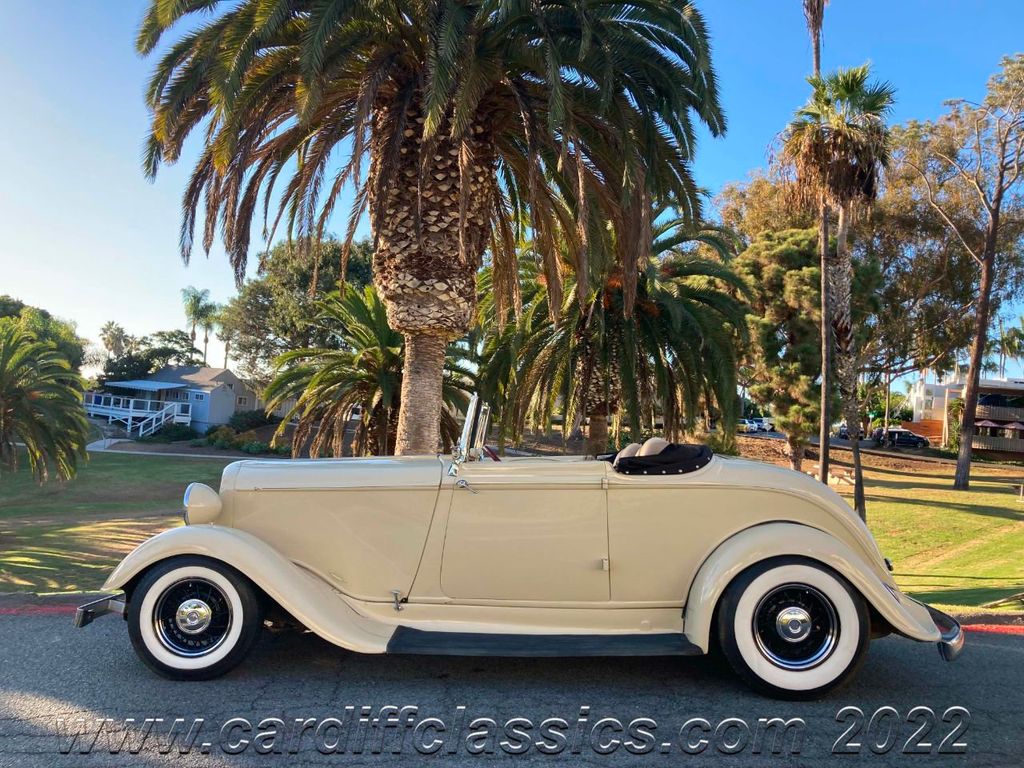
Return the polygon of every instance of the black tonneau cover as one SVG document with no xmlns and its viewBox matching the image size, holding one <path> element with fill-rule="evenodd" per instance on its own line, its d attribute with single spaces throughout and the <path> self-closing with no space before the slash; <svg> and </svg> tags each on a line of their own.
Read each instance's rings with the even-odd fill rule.
<svg viewBox="0 0 1024 768">
<path fill-rule="evenodd" d="M 700 469 L 707 465 L 713 457 L 713 452 L 708 446 L 697 444 L 679 444 L 671 443 L 658 454 L 647 456 L 636 456 L 619 459 L 614 466 L 615 470 L 621 473 L 631 475 L 660 475 L 689 473 Z"/>
</svg>

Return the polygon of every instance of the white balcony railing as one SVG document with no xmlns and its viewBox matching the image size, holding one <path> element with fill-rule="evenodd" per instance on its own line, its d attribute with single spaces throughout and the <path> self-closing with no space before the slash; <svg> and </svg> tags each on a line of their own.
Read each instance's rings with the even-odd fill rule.
<svg viewBox="0 0 1024 768">
<path fill-rule="evenodd" d="M 118 422 L 123 424 L 130 436 L 134 431 L 139 437 L 151 434 L 167 423 L 188 424 L 191 420 L 191 404 L 128 397 L 91 392 L 84 395 L 84 407 L 87 414 L 95 418 L 106 418 L 109 423 Z"/>
</svg>

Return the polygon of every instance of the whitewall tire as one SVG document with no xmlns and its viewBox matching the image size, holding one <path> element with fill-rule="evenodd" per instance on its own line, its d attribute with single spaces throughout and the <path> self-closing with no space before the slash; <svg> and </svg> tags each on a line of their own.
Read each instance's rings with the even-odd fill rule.
<svg viewBox="0 0 1024 768">
<path fill-rule="evenodd" d="M 836 572 L 820 563 L 802 558 L 786 557 L 767 560 L 744 571 L 728 586 L 719 604 L 717 625 L 719 643 L 725 656 L 741 678 L 757 691 L 779 698 L 812 699 L 821 696 L 848 681 L 863 662 L 869 644 L 870 624 L 868 608 L 859 593 Z"/>
<path fill-rule="evenodd" d="M 236 666 L 248 655 L 258 639 L 262 623 L 262 612 L 259 598 L 250 582 L 229 566 L 209 558 L 187 556 L 172 558 L 157 564 L 148 570 L 132 592 L 128 607 L 129 634 L 136 652 L 149 667 L 163 676 L 175 679 L 201 680 L 220 676 Z"/>
</svg>

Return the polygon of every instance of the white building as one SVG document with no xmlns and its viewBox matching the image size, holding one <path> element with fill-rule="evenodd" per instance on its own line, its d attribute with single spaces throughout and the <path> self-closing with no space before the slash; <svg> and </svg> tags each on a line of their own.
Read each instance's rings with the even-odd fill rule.
<svg viewBox="0 0 1024 768">
<path fill-rule="evenodd" d="M 1024 416 L 1024 378 L 1005 379 L 982 379 L 979 383 L 979 400 L 975 421 L 977 430 L 972 446 L 975 450 L 1004 453 L 1024 453 Z M 951 403 L 962 397 L 965 386 L 965 374 L 957 374 L 937 382 L 929 382 L 924 378 L 914 383 L 909 394 L 909 400 L 914 413 L 914 422 L 926 425 L 930 422 L 941 425 L 942 442 L 946 443 L 949 432 L 948 408 Z"/>
</svg>

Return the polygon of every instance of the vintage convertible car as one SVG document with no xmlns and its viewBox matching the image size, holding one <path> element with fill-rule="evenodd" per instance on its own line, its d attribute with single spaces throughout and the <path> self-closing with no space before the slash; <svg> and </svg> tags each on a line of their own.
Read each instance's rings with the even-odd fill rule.
<svg viewBox="0 0 1024 768">
<path fill-rule="evenodd" d="M 483 445 L 489 409 L 473 398 L 460 442 L 452 458 L 434 456 L 292 461 L 240 461 L 225 468 L 219 491 L 194 483 L 185 491 L 185 525 L 159 534 L 131 552 L 107 579 L 103 590 L 124 592 L 80 607 L 74 623 L 82 627 L 104 612 L 122 612 L 137 654 L 156 672 L 173 678 L 202 679 L 222 675 L 249 654 L 268 616 L 285 616 L 340 647 L 358 652 L 529 656 L 700 655 L 717 644 L 744 681 L 768 695 L 801 699 L 818 696 L 847 680 L 863 661 L 870 639 L 890 633 L 938 644 L 943 659 L 954 660 L 963 648 L 963 632 L 955 620 L 902 594 L 867 528 L 839 495 L 805 475 L 762 463 L 717 456 L 702 446 L 681 446 L 655 438 L 604 460 L 580 457 L 503 458 Z"/>
</svg>

